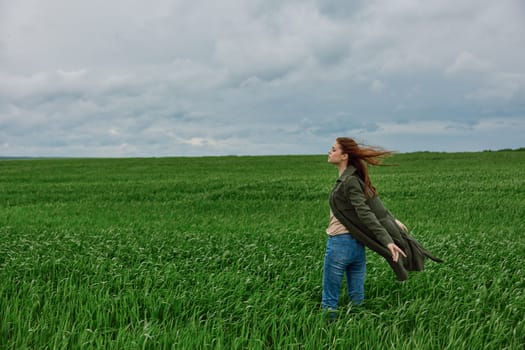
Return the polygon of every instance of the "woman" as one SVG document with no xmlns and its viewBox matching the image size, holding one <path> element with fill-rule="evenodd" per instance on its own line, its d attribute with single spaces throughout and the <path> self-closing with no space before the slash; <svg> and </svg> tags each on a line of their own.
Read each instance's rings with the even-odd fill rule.
<svg viewBox="0 0 525 350">
<path fill-rule="evenodd" d="M 359 305 L 364 301 L 364 284 L 366 269 L 365 246 L 383 256 L 391 266 L 400 281 L 408 278 L 408 271 L 419 271 L 423 269 L 423 263 L 426 256 L 441 263 L 441 260 L 433 256 L 408 234 L 406 226 L 398 220 L 385 208 L 377 195 L 377 191 L 370 181 L 367 165 L 379 165 L 381 158 L 392 154 L 392 152 L 372 147 L 361 147 L 351 138 L 339 137 L 328 154 L 328 162 L 335 165 L 339 172 L 339 177 L 330 195 L 330 218 L 327 230 L 328 237 L 323 272 L 322 307 L 327 310 L 337 310 L 341 283 L 345 272 L 347 280 L 347 291 L 352 304 Z"/>
</svg>

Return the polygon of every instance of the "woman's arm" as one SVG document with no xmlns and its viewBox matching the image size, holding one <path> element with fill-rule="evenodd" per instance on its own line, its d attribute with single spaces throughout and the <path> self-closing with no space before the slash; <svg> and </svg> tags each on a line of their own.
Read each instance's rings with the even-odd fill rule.
<svg viewBox="0 0 525 350">
<path fill-rule="evenodd" d="M 355 209 L 359 219 L 369 230 L 376 238 L 380 242 L 389 249 L 392 256 L 393 261 L 397 262 L 400 254 L 406 258 L 406 255 L 401 248 L 396 245 L 386 229 L 380 223 L 375 214 L 368 205 L 363 191 L 358 179 L 353 177 L 346 184 L 347 195 L 351 204 Z M 404 229 L 407 228 L 401 223 L 396 220 L 396 223 L 403 225 Z"/>
<path fill-rule="evenodd" d="M 351 205 L 355 210 L 358 218 L 361 222 L 374 236 L 385 247 L 394 242 L 388 232 L 381 224 L 374 213 L 366 202 L 366 199 L 363 190 L 357 177 L 350 177 L 345 183 L 345 194 L 349 200 Z"/>
</svg>

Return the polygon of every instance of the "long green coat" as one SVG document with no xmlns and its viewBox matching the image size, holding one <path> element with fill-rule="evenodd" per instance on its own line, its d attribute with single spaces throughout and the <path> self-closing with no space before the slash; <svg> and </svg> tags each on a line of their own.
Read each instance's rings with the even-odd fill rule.
<svg viewBox="0 0 525 350">
<path fill-rule="evenodd" d="M 377 253 L 384 257 L 396 275 L 398 280 L 408 280 L 408 271 L 420 271 L 424 269 L 425 258 L 429 258 L 437 262 L 443 262 L 434 256 L 418 242 L 396 224 L 394 217 L 383 204 L 378 196 L 365 197 L 364 183 L 356 173 L 356 168 L 349 165 L 338 179 L 330 195 L 330 207 L 334 215 L 348 230 L 353 237 Z M 393 261 L 387 245 L 393 242 L 406 253 L 407 259 L 400 255 L 397 262 Z"/>
</svg>

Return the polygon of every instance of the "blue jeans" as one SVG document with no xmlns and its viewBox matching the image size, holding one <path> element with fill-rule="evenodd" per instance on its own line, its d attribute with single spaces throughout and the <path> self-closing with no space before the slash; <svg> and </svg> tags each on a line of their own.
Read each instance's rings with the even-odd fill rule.
<svg viewBox="0 0 525 350">
<path fill-rule="evenodd" d="M 347 291 L 352 304 L 359 305 L 364 301 L 364 285 L 366 270 L 366 258 L 364 245 L 353 238 L 350 234 L 341 234 L 334 236 L 329 236 L 325 255 L 323 273 L 322 298 L 322 308 L 327 309 L 336 310 L 337 309 L 343 276 L 346 272 Z"/>
</svg>

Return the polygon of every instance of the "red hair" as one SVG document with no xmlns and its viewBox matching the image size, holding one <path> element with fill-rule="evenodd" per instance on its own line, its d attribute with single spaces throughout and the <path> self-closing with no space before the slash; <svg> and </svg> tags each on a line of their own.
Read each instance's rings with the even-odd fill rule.
<svg viewBox="0 0 525 350">
<path fill-rule="evenodd" d="M 346 137 L 339 137 L 335 140 L 341 147 L 343 154 L 348 154 L 349 157 L 348 162 L 349 165 L 353 165 L 357 170 L 357 174 L 363 181 L 365 185 L 365 196 L 367 197 L 377 196 L 377 191 L 371 183 L 368 172 L 368 165 L 381 165 L 382 158 L 392 155 L 394 152 L 377 147 L 365 146 L 360 146 L 354 139 Z"/>
</svg>

